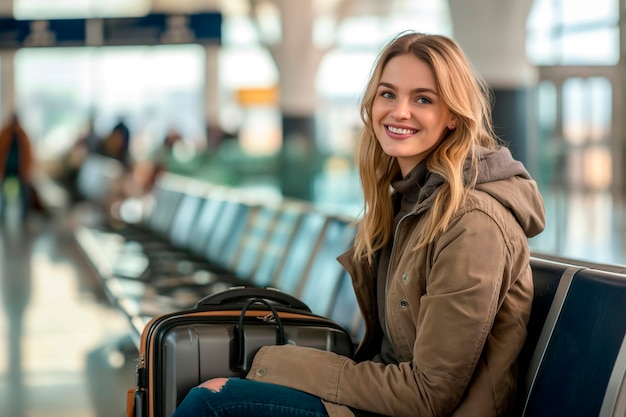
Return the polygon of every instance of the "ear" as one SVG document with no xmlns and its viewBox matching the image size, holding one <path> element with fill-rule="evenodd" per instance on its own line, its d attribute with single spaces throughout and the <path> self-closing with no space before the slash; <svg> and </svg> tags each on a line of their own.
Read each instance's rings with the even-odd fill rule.
<svg viewBox="0 0 626 417">
<path fill-rule="evenodd" d="M 456 119 L 455 117 L 451 117 L 447 125 L 448 129 L 451 130 L 451 131 L 456 129 Z"/>
</svg>

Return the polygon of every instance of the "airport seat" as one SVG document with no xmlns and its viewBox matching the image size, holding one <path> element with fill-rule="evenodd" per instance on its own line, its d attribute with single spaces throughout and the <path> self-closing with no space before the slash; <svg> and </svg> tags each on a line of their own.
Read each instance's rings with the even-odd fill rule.
<svg viewBox="0 0 626 417">
<path fill-rule="evenodd" d="M 284 229 L 285 216 L 280 205 L 261 206 L 255 213 L 255 216 L 251 219 L 251 223 L 237 245 L 232 263 L 232 273 L 225 274 L 201 268 L 186 274 L 179 274 L 163 275 L 152 280 L 151 284 L 159 294 L 171 296 L 175 298 L 177 294 L 185 293 L 194 295 L 201 294 L 207 294 L 213 292 L 224 284 L 233 285 L 255 284 L 256 277 L 261 269 L 257 266 L 264 261 L 270 251 L 273 236 L 280 230 Z"/>
<path fill-rule="evenodd" d="M 298 287 L 294 294 L 307 304 L 314 313 L 325 316 L 329 315 L 334 295 L 337 292 L 344 269 L 336 258 L 349 249 L 353 242 L 356 232 L 356 224 L 352 219 L 337 217 L 330 217 L 321 241 L 310 260 L 304 276 L 300 277 Z"/>
<path fill-rule="evenodd" d="M 340 278 L 337 289 L 330 302 L 330 307 L 328 317 L 342 326 L 350 335 L 356 347 L 363 337 L 365 328 L 363 318 L 357 302 L 350 275 L 344 270 Z"/>
<path fill-rule="evenodd" d="M 604 415 L 612 417 L 623 384 L 626 355 L 624 344 L 626 332 L 626 274 L 595 269 L 568 266 L 561 277 L 530 362 L 523 387 L 524 401 L 519 410 L 523 417 L 537 417 L 561 415 L 575 417 L 599 416 L 602 408 Z"/>
<path fill-rule="evenodd" d="M 142 244 L 150 242 L 154 245 L 158 244 L 162 246 L 169 244 L 167 238 L 171 221 L 184 195 L 182 178 L 173 176 L 162 176 L 155 185 L 153 193 L 147 199 L 146 206 L 148 213 L 143 222 L 132 224 L 123 225 L 119 223 L 112 225 L 106 221 L 78 225 L 74 232 L 75 238 L 86 259 L 96 270 L 99 277 L 103 279 L 112 275 L 114 268 L 120 264 L 120 256 L 127 256 L 134 255 L 142 251 Z M 128 268 L 136 270 L 146 267 L 147 258 L 140 256 L 135 256 L 123 263 Z"/>
<path fill-rule="evenodd" d="M 268 257 L 268 261 L 273 264 L 273 272 L 269 277 L 259 276 L 244 277 L 225 274 L 211 274 L 212 281 L 207 285 L 192 285 L 176 286 L 175 290 L 168 294 L 173 304 L 162 304 L 156 303 L 153 297 L 142 297 L 139 311 L 145 315 L 149 310 L 154 314 L 193 306 L 195 302 L 207 295 L 236 286 L 270 286 L 290 294 L 295 294 L 298 287 L 311 262 L 316 256 L 316 252 L 326 232 L 330 217 L 320 212 L 302 207 L 297 214 L 297 222 L 292 224 L 295 229 L 289 230 L 284 227 L 277 231 L 276 239 L 280 239 L 281 246 L 279 251 L 276 247 L 263 253 L 263 257 Z M 156 288 L 157 293 L 162 296 L 164 290 Z M 262 285 L 261 281 L 268 278 L 271 280 Z M 288 240 L 282 240 L 285 234 Z M 265 259 L 260 259 L 261 266 Z M 221 246 L 215 245 L 214 250 Z M 224 230 L 231 230 L 228 226 Z M 148 305 L 153 307 L 147 310 Z M 260 273 L 266 272 L 260 269 Z"/>
<path fill-rule="evenodd" d="M 323 213 L 313 210 L 307 210 L 302 216 L 302 218 L 294 235 L 286 248 L 278 266 L 276 274 L 269 285 L 289 294 L 295 294 L 297 290 L 302 278 L 305 274 L 310 262 L 316 254 L 316 251 L 327 229 L 329 218 Z"/>
<path fill-rule="evenodd" d="M 137 251 L 125 251 L 123 255 L 116 260 L 112 275 L 117 278 L 148 281 L 165 276 L 187 273 L 204 268 L 208 268 L 216 272 L 232 274 L 231 264 L 234 258 L 234 252 L 246 229 L 258 208 L 245 202 L 232 200 L 222 202 L 220 211 L 216 215 L 216 221 L 213 227 L 203 232 L 204 236 L 199 233 L 191 233 L 194 228 L 195 215 L 184 213 L 175 216 L 168 244 L 149 246 Z M 180 229 L 206 243 L 203 255 L 191 252 L 189 247 L 184 246 L 182 239 L 175 236 L 181 234 Z M 133 267 L 137 258 L 145 261 L 138 267 Z M 181 218 L 185 218 L 184 223 L 175 221 Z M 186 211 L 182 206 L 180 211 Z"/>
<path fill-rule="evenodd" d="M 132 300 L 121 292 L 118 300 L 126 314 L 131 318 L 136 333 L 140 333 L 145 322 L 149 317 L 180 309 L 192 307 L 198 300 L 209 294 L 224 290 L 234 286 L 271 286 L 287 293 L 294 294 L 307 273 L 322 272 L 319 266 L 314 266 L 313 258 L 321 265 L 321 259 L 316 258 L 319 250 L 332 255 L 332 259 L 325 256 L 324 261 L 338 264 L 335 253 L 327 248 L 339 248 L 338 244 L 349 242 L 349 234 L 341 240 L 349 222 L 343 220 L 339 221 L 325 214 L 301 204 L 287 203 L 281 206 L 284 210 L 271 228 L 267 242 L 258 248 L 262 248 L 260 258 L 253 269 L 252 274 L 248 279 L 233 278 L 216 274 L 209 284 L 195 282 L 177 283 L 178 277 L 167 278 L 169 293 L 163 287 L 163 281 L 155 283 L 157 294 L 144 294 L 137 299 Z M 160 303 L 158 298 L 169 298 L 170 303 Z M 330 284 L 329 291 L 335 290 Z M 317 294 L 323 299 L 324 294 Z M 331 284 L 334 278 L 330 276 Z M 326 298 L 332 298 L 329 293 Z"/>
<path fill-rule="evenodd" d="M 527 373 L 531 359 L 536 347 L 558 288 L 561 278 L 565 275 L 569 276 L 579 271 L 583 267 L 548 259 L 542 255 L 531 257 L 531 267 L 533 275 L 534 293 L 533 301 L 530 318 L 527 328 L 527 335 L 525 343 L 519 357 L 519 370 L 517 400 L 516 401 L 519 409 L 519 404 L 523 404 L 528 393 L 525 388 Z"/>
</svg>

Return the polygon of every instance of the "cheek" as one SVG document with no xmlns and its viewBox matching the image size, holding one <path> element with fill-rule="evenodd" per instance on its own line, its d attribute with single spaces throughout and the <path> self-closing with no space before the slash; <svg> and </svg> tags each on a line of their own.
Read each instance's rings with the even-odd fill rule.
<svg viewBox="0 0 626 417">
<path fill-rule="evenodd" d="M 428 123 L 432 128 L 434 130 L 438 131 L 439 133 L 443 133 L 447 128 L 447 118 L 446 120 L 443 116 L 436 114 L 431 114 L 429 118 Z"/>
<path fill-rule="evenodd" d="M 384 109 L 382 105 L 381 105 L 379 101 L 375 100 L 373 103 L 371 113 L 372 111 L 372 120 L 375 124 L 381 120 L 384 115 Z"/>
</svg>

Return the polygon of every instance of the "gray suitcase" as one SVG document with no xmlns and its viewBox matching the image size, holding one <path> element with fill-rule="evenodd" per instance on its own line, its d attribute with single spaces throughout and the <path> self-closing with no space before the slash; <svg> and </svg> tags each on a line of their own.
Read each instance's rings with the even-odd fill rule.
<svg viewBox="0 0 626 417">
<path fill-rule="evenodd" d="M 354 345 L 352 339 L 344 328 L 327 318 L 312 314 L 308 306 L 296 298 L 273 289 L 255 288 L 235 288 L 208 296 L 198 302 L 195 308 L 156 317 L 146 325 L 142 334 L 137 369 L 137 386 L 128 390 L 127 407 L 127 417 L 170 417 L 190 389 L 204 381 L 214 377 L 245 376 L 255 354 L 261 346 L 287 343 L 330 351 L 347 356 L 353 355 Z"/>
</svg>

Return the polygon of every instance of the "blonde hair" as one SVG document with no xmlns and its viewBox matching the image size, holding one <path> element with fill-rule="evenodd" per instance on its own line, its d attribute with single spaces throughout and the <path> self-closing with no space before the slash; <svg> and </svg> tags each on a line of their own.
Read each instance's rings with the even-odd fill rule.
<svg viewBox="0 0 626 417">
<path fill-rule="evenodd" d="M 363 124 L 356 150 L 356 155 L 364 196 L 364 208 L 355 242 L 355 255 L 356 259 L 365 258 L 372 263 L 374 252 L 386 245 L 391 238 L 394 213 L 390 197 L 392 180 L 401 173 L 396 159 L 384 153 L 375 135 L 372 120 L 372 108 L 383 69 L 390 60 L 399 55 L 410 54 L 427 64 L 434 73 L 439 96 L 454 116 L 456 128 L 449 133 L 426 158 L 427 169 L 441 176 L 445 181 L 426 216 L 425 223 L 415 249 L 422 247 L 430 242 L 440 233 L 447 229 L 455 213 L 464 203 L 467 190 L 475 185 L 477 157 L 475 153 L 478 145 L 493 149 L 501 145 L 493 131 L 491 119 L 491 91 L 486 84 L 474 71 L 464 53 L 457 43 L 448 37 L 411 32 L 404 32 L 392 40 L 379 54 L 372 71 L 361 102 L 360 111 Z M 468 157 L 473 171 L 473 179 L 466 183 L 463 174 L 464 165 Z"/>
</svg>

